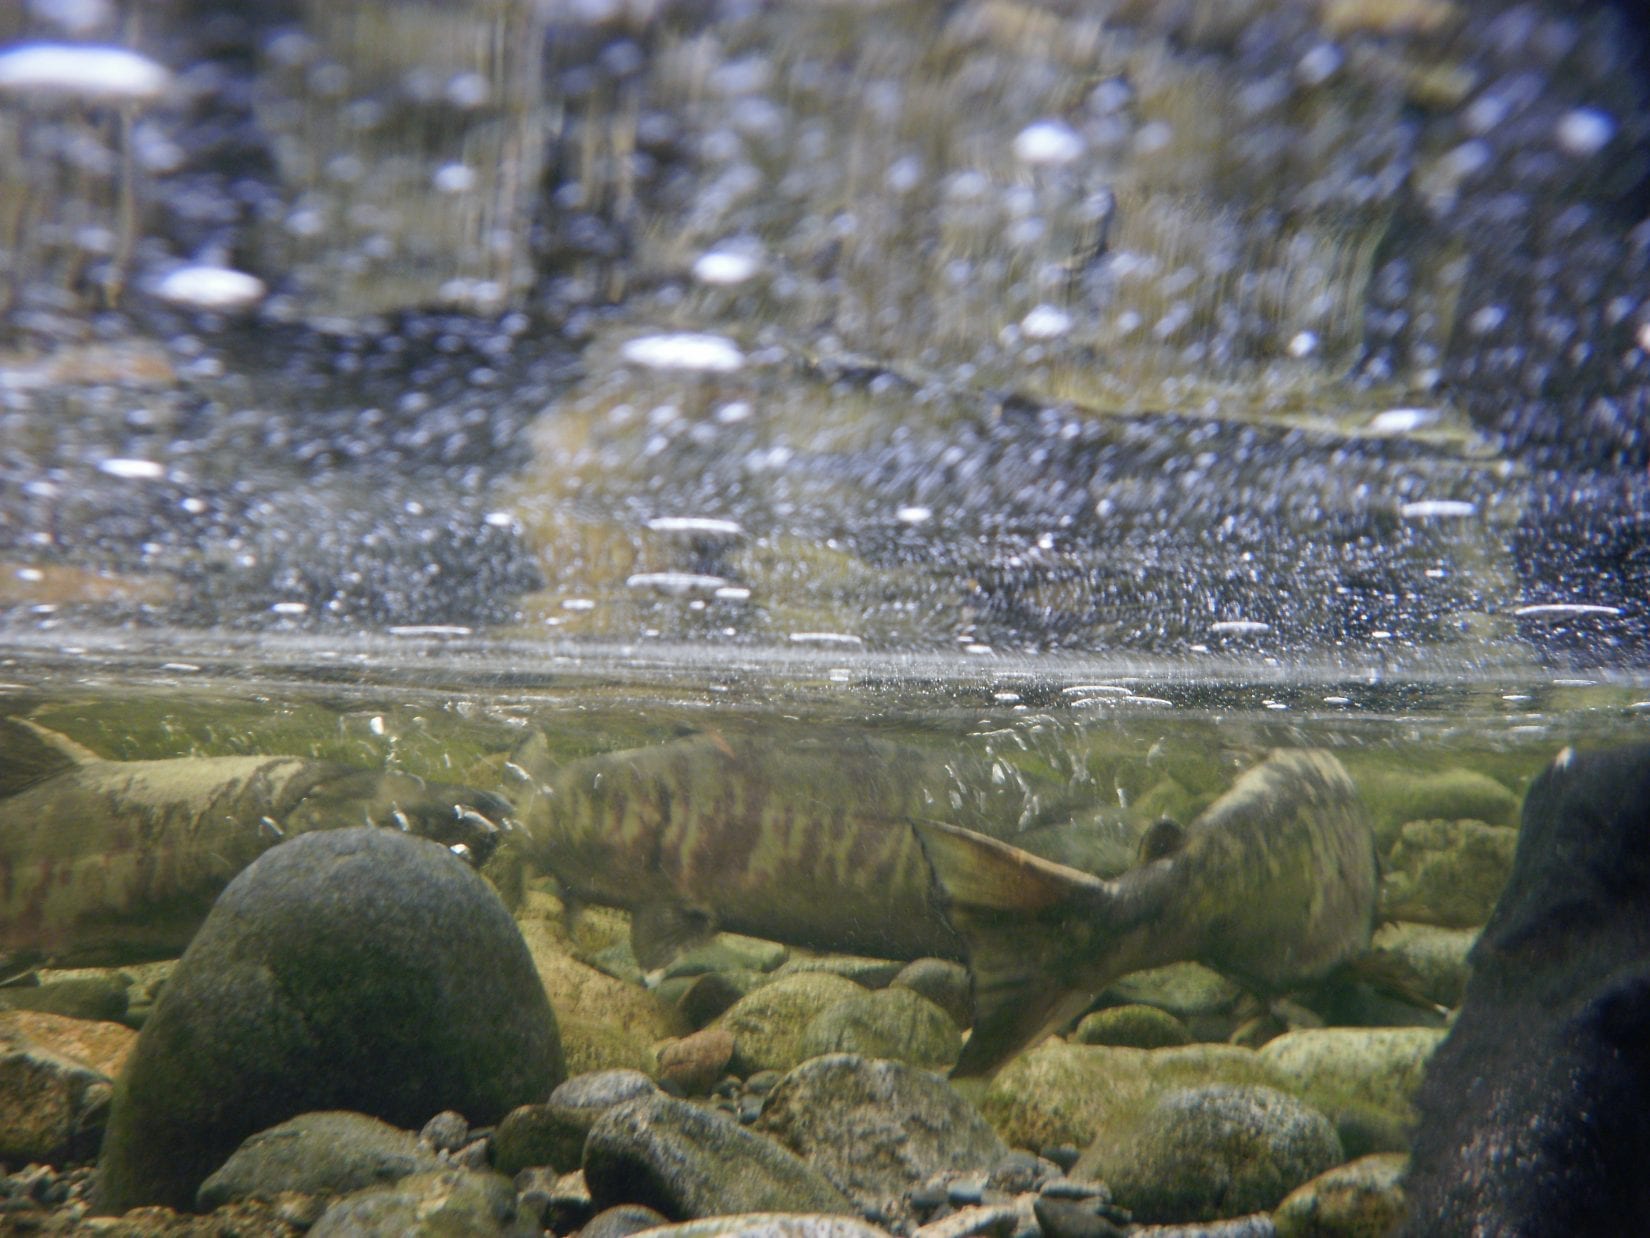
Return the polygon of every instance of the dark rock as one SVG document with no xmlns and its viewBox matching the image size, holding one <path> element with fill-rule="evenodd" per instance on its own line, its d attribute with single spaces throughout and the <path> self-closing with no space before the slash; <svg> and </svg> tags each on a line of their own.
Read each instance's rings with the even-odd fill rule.
<svg viewBox="0 0 1650 1238">
<path fill-rule="evenodd" d="M 562 1058 L 553 1015 L 515 924 L 482 878 L 436 843 L 377 828 L 309 833 L 268 851 L 229 885 L 191 944 L 145 1027 L 119 1084 L 101 1158 L 97 1208 L 116 1213 L 149 1201 L 188 1207 L 200 1183 L 243 1138 L 300 1112 L 342 1108 L 368 1113 L 403 1127 L 416 1127 L 440 1110 L 457 1109 L 473 1122 L 494 1122 L 518 1102 L 545 1095 L 562 1077 Z"/>
<path fill-rule="evenodd" d="M 1007 1155 L 999 1159 L 992 1167 L 987 1179 L 987 1185 L 993 1189 L 1015 1194 L 1035 1190 L 1045 1175 L 1045 1171 L 1054 1170 L 1053 1166 L 1043 1162 L 1028 1152 L 1021 1150 L 1011 1150 Z"/>
<path fill-rule="evenodd" d="M 744 977 L 746 983 L 741 983 L 724 972 L 707 972 L 692 978 L 681 990 L 675 1001 L 678 1009 L 693 1027 L 700 1028 L 717 1018 L 755 986 L 758 973 L 747 973 Z"/>
<path fill-rule="evenodd" d="M 470 1136 L 469 1124 L 462 1114 L 449 1110 L 438 1114 L 431 1118 L 420 1131 L 418 1138 L 437 1151 L 455 1152 L 464 1147 Z"/>
<path fill-rule="evenodd" d="M 1213 1221 L 1271 1208 L 1296 1187 L 1344 1160 L 1334 1127 L 1325 1116 L 1284 1093 L 1267 1087 L 1217 1085 L 1176 1091 L 1165 1096 L 1129 1131 L 1105 1131 L 1076 1167 L 1076 1175 L 1101 1177 L 1138 1220 L 1169 1223 Z"/>
<path fill-rule="evenodd" d="M 530 1167 L 549 1167 L 558 1171 L 565 1171 L 578 1166 L 582 1158 L 584 1142 L 597 1111 L 588 1113 L 550 1104 L 518 1106 L 501 1121 L 492 1138 L 492 1162 L 499 1172 L 512 1176 Z"/>
<path fill-rule="evenodd" d="M 813 1212 L 843 1214 L 855 1212 L 852 1204 L 817 1171 L 788 1150 L 723 1116 L 662 1094 L 627 1101 L 606 1111 L 593 1126 L 585 1146 L 584 1176 L 597 1207 L 639 1202 L 678 1220 L 742 1212 Z"/>
<path fill-rule="evenodd" d="M 369 1187 L 349 1194 L 333 1203 L 309 1232 L 312 1238 L 443 1238 L 448 1235 L 508 1238 L 540 1238 L 539 1225 L 519 1213 L 512 1184 L 501 1176 L 450 1169 L 414 1175 L 392 1184 Z"/>
<path fill-rule="evenodd" d="M 1650 744 L 1586 754 L 1564 753 L 1529 788 L 1512 874 L 1471 956 L 1472 969 L 1458 1021 L 1430 1061 L 1417 1105 L 1422 1117 L 1405 1186 L 1409 1202 L 1408 1233 L 1419 1236 L 1496 1232 L 1529 1235 L 1630 1232 L 1650 1213 L 1650 1124 L 1650 1020 Z"/>
<path fill-rule="evenodd" d="M 849 1053 L 811 1059 L 787 1074 L 771 1092 L 758 1125 L 817 1168 L 864 1209 L 906 1194 L 915 1184 L 941 1171 L 976 1172 L 982 1177 L 1009 1152 L 990 1125 L 939 1076 L 897 1062 L 870 1060 Z"/>
<path fill-rule="evenodd" d="M 580 1232 L 582 1238 L 623 1238 L 646 1229 L 668 1224 L 668 1218 L 652 1208 L 631 1204 L 609 1208 L 597 1214 Z"/>
<path fill-rule="evenodd" d="M 547 1103 L 520 1106 L 505 1117 L 493 1137 L 493 1162 L 500 1172 L 513 1175 L 529 1167 L 550 1166 L 562 1172 L 575 1168 L 582 1162 L 584 1143 L 592 1125 L 607 1109 L 626 1100 L 657 1093 L 659 1089 L 647 1076 L 636 1070 L 612 1069 L 572 1076 L 554 1089 Z"/>
<path fill-rule="evenodd" d="M 223 1165 L 203 1182 L 197 1195 L 197 1205 L 202 1212 L 248 1198 L 270 1198 L 284 1191 L 340 1194 L 397 1180 L 415 1173 L 447 1168 L 436 1154 L 420 1144 L 418 1137 L 363 1114 L 341 1111 L 307 1113 L 248 1137 Z"/>
<path fill-rule="evenodd" d="M 1119 1238 L 1125 1232 L 1097 1212 L 1093 1204 L 1039 1195 L 1033 1202 L 1034 1213 L 1045 1238 Z"/>
</svg>

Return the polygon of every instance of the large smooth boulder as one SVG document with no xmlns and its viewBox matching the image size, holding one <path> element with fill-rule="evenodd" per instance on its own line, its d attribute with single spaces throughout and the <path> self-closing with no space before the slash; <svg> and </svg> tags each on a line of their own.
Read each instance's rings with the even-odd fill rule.
<svg viewBox="0 0 1650 1238">
<path fill-rule="evenodd" d="M 1405 1187 L 1410 1209 L 1406 1233 L 1431 1237 L 1474 1233 L 1516 1233 L 1527 1236 L 1637 1232 L 1650 1209 L 1650 953 L 1650 744 L 1586 754 L 1565 752 L 1530 786 L 1512 874 L 1471 956 L 1472 969 L 1458 1020 L 1429 1063 L 1417 1104 L 1421 1117 Z"/>
<path fill-rule="evenodd" d="M 349 1108 L 415 1130 L 434 1114 L 452 1108 L 476 1124 L 494 1123 L 517 1104 L 544 1099 L 565 1073 L 555 1019 L 524 944 L 504 906 L 483 879 L 439 844 L 389 831 L 360 828 L 303 835 L 267 852 L 230 883 L 194 939 L 144 1029 L 118 1086 L 100 1161 L 94 1208 L 108 1214 L 151 1202 L 188 1209 L 201 1182 L 248 1136 L 304 1111 Z"/>
</svg>

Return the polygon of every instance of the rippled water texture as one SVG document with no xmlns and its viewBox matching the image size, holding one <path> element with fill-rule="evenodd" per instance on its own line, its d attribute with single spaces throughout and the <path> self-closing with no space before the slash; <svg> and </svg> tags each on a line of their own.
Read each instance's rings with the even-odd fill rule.
<svg viewBox="0 0 1650 1238">
<path fill-rule="evenodd" d="M 223 12 L 204 28 L 170 4 L 139 23 L 121 4 L 39 5 L 0 16 L 5 338 L 0 363 L 0 635 L 33 651 L 115 645 L 205 656 L 244 633 L 491 647 L 673 646 L 995 657 L 1046 654 L 1410 671 L 1641 667 L 1646 629 L 1644 126 L 1643 32 L 1623 12 L 1492 5 L 788 5 L 736 8 L 521 5 L 433 8 L 375 2 Z"/>
</svg>

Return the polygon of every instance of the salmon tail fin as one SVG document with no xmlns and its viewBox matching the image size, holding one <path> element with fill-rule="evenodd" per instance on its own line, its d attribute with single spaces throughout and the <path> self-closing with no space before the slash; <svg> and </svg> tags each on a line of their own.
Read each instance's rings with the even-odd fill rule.
<svg viewBox="0 0 1650 1238">
<path fill-rule="evenodd" d="M 1090 943 L 1103 939 L 1113 894 L 1106 882 L 970 831 L 935 822 L 917 821 L 912 824 L 932 872 L 934 903 L 964 945 L 973 978 L 974 1027 L 952 1075 L 962 1077 L 990 1074 L 1009 1058 L 1083 1010 L 1101 985 L 1092 981 Z"/>
</svg>

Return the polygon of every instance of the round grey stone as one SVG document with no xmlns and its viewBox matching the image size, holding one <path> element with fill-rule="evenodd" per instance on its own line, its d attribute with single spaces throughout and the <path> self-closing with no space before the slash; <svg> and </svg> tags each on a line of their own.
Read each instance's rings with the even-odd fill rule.
<svg viewBox="0 0 1650 1238">
<path fill-rule="evenodd" d="M 201 1186 L 196 1201 L 200 1211 L 210 1211 L 225 1204 L 253 1197 L 269 1198 L 283 1191 L 340 1194 L 445 1167 L 437 1155 L 420 1144 L 416 1136 L 367 1115 L 345 1111 L 326 1111 L 303 1114 L 249 1137 Z"/>
<path fill-rule="evenodd" d="M 775 1142 L 749 1131 L 727 1116 L 660 1093 L 624 1102 L 606 1111 L 594 1124 L 585 1145 L 583 1172 L 594 1203 L 599 1209 L 627 1203 L 643 1204 L 678 1220 L 748 1212 L 783 1212 L 854 1213 L 854 1206 L 818 1171 Z"/>
<path fill-rule="evenodd" d="M 96 1210 L 117 1213 L 148 1202 L 188 1209 L 201 1182 L 246 1137 L 304 1111 L 352 1109 L 413 1130 L 441 1110 L 454 1109 L 478 1125 L 495 1122 L 516 1104 L 545 1097 L 565 1071 L 554 1016 L 522 938 L 494 892 L 474 871 L 439 844 L 380 829 L 360 828 L 305 834 L 268 851 L 230 883 L 199 930 L 144 1028 L 116 1092 L 100 1163 Z"/>
</svg>

